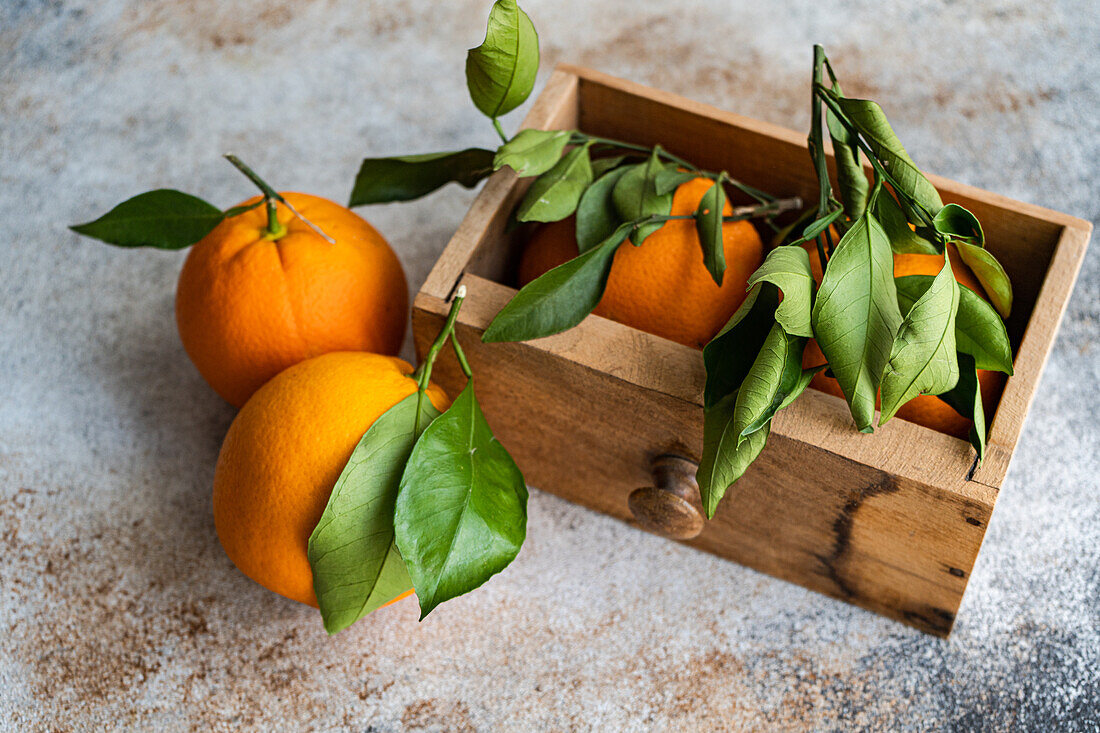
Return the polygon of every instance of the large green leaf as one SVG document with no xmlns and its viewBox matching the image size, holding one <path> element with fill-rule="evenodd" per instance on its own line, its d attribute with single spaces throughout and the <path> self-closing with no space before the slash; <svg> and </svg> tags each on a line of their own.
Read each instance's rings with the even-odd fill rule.
<svg viewBox="0 0 1100 733">
<path fill-rule="evenodd" d="M 830 110 L 826 110 L 826 123 L 832 142 L 837 174 L 837 180 L 846 215 L 852 220 L 858 219 L 866 208 L 869 190 L 869 184 L 865 172 L 859 162 L 859 153 L 855 137 Z"/>
<path fill-rule="evenodd" d="M 979 369 L 1002 371 L 1010 376 L 1013 372 L 1012 352 L 1004 322 L 991 305 L 979 295 L 965 286 L 959 285 L 959 303 L 955 321 L 955 337 L 957 350 L 973 357 Z M 931 285 L 934 276 L 912 275 L 895 279 L 901 311 L 906 314 L 912 306 Z"/>
<path fill-rule="evenodd" d="M 943 254 L 934 243 L 917 234 L 909 225 L 907 218 L 893 197 L 883 190 L 875 198 L 872 204 L 872 213 L 880 222 L 889 239 L 892 250 L 896 253 L 936 254 Z"/>
<path fill-rule="evenodd" d="M 627 157 L 626 155 L 616 155 L 607 157 L 598 157 L 592 161 L 592 165 L 594 176 L 598 178 L 604 174 L 614 169 L 618 168 Z"/>
<path fill-rule="evenodd" d="M 726 265 L 724 249 L 724 241 L 723 220 L 726 197 L 720 176 L 703 195 L 694 214 L 698 236 L 703 252 L 704 264 L 716 284 L 721 286 Z"/>
<path fill-rule="evenodd" d="M 765 282 L 751 289 L 739 308 L 719 333 L 704 347 L 703 355 L 706 372 L 704 395 L 704 406 L 711 407 L 739 388 L 770 331 L 775 320 L 775 313 L 779 300 L 779 291 L 773 284 Z"/>
<path fill-rule="evenodd" d="M 595 308 L 603 294 L 616 249 L 625 241 L 631 229 L 630 224 L 623 224 L 602 243 L 542 275 L 522 288 L 496 316 L 482 336 L 484 342 L 521 341 L 557 334 L 575 326 Z"/>
<path fill-rule="evenodd" d="M 512 110 L 524 102 L 532 90 L 539 64 L 538 38 L 534 27 L 526 13 L 520 9 L 515 0 L 496 0 L 490 12 L 485 39 L 481 45 L 468 51 L 466 63 L 467 85 L 472 101 L 483 114 L 494 119 Z"/>
<path fill-rule="evenodd" d="M 765 424 L 763 428 L 752 433 L 744 440 L 740 440 L 734 419 L 734 408 L 738 394 L 732 393 L 714 405 L 704 409 L 704 447 L 696 477 L 704 510 L 708 518 L 713 518 L 718 505 L 730 486 L 743 475 L 748 466 L 757 458 L 765 445 L 770 431 L 770 423 Z"/>
<path fill-rule="evenodd" d="M 636 221 L 652 215 L 670 215 L 673 197 L 672 193 L 658 194 L 655 187 L 655 179 L 658 173 L 666 168 L 659 155 L 660 146 L 656 146 L 650 158 L 645 162 L 631 166 L 614 187 L 612 194 L 613 201 L 621 221 Z M 651 234 L 663 226 L 663 222 L 653 222 L 637 228 L 631 235 L 631 241 L 638 246 Z"/>
<path fill-rule="evenodd" d="M 576 236 L 579 252 L 584 253 L 610 236 L 621 223 L 612 200 L 612 192 L 619 179 L 629 170 L 623 166 L 611 170 L 599 178 L 585 190 L 577 207 L 576 228 Z"/>
<path fill-rule="evenodd" d="M 815 375 L 827 368 L 828 364 L 823 364 L 819 366 L 803 369 L 801 375 L 796 383 L 788 391 L 785 387 L 785 395 L 776 412 L 787 407 L 795 401 L 805 390 L 809 385 Z"/>
<path fill-rule="evenodd" d="M 959 370 L 959 380 L 954 388 L 937 397 L 949 405 L 961 415 L 974 423 L 969 432 L 969 440 L 977 452 L 979 465 L 984 458 L 987 436 L 987 431 L 981 392 L 974 360 L 970 355 L 960 352 L 958 356 Z"/>
<path fill-rule="evenodd" d="M 548 171 L 539 176 L 527 191 L 517 210 L 517 220 L 524 222 L 534 221 L 541 222 L 559 221 L 571 215 L 576 209 L 584 190 L 592 183 L 593 174 L 590 162 L 588 144 L 573 149 Z"/>
<path fill-rule="evenodd" d="M 461 151 L 364 159 L 358 172 L 348 206 L 354 206 L 416 199 L 429 193 L 450 182 L 456 182 L 467 188 L 474 186 L 493 171 L 494 151 L 477 148 L 469 148 Z"/>
<path fill-rule="evenodd" d="M 873 430 L 874 409 L 880 379 L 891 352 L 894 336 L 902 320 L 892 273 L 893 259 L 889 241 L 878 221 L 867 211 L 842 238 L 829 261 L 818 291 L 812 314 L 814 335 L 847 400 L 858 428 L 865 433 Z"/>
<path fill-rule="evenodd" d="M 410 589 L 412 582 L 394 543 L 394 507 L 405 465 L 423 428 L 440 414 L 427 399 L 422 400 L 421 415 L 417 421 L 418 394 L 414 393 L 390 408 L 371 425 L 357 445 L 336 483 L 321 518 L 309 538 L 308 555 L 313 574 L 313 583 L 326 631 L 335 634 Z"/>
<path fill-rule="evenodd" d="M 783 298 L 775 313 L 775 319 L 790 335 L 809 337 L 813 335 L 811 323 L 811 311 L 814 281 L 808 253 L 804 248 L 797 246 L 782 246 L 774 249 L 769 253 L 764 262 L 748 279 L 747 285 L 750 289 L 759 282 L 771 282 L 783 292 Z"/>
<path fill-rule="evenodd" d="M 440 603 L 475 589 L 504 568 L 516 557 L 525 538 L 528 494 L 522 474 L 505 448 L 496 440 L 476 400 L 471 381 L 448 410 L 429 425 L 412 450 L 400 482 L 394 516 L 395 540 L 409 573 L 420 604 L 422 618 Z"/>
<path fill-rule="evenodd" d="M 199 241 L 224 219 L 223 211 L 199 198 L 176 190 L 159 189 L 137 195 L 117 205 L 102 217 L 88 223 L 71 226 L 72 231 L 118 246 L 127 247 L 151 247 L 171 250 L 184 248 Z"/>
<path fill-rule="evenodd" d="M 881 384 L 881 412 L 880 425 L 889 420 L 903 404 L 921 394 L 940 394 L 953 388 L 959 379 L 959 369 L 956 355 L 955 324 L 959 298 L 959 287 L 954 279 L 949 258 L 945 258 L 943 268 L 932 280 L 928 288 L 913 304 L 906 314 L 893 343 L 890 359 L 885 368 Z"/>
<path fill-rule="evenodd" d="M 955 244 L 964 263 L 970 268 L 981 284 L 995 309 L 1006 319 L 1010 315 L 1013 301 L 1013 291 L 1008 275 L 992 253 L 980 246 L 957 240 Z"/>
<path fill-rule="evenodd" d="M 742 441 L 768 424 L 780 408 L 794 399 L 793 392 L 804 390 L 809 380 L 803 378 L 802 361 L 803 352 L 807 338 L 789 335 L 777 321 L 773 326 L 753 362 L 738 391 L 734 410 L 733 429 Z"/>
<path fill-rule="evenodd" d="M 936 231 L 949 236 L 969 239 L 980 246 L 984 246 L 985 240 L 983 231 L 979 221 L 973 213 L 958 204 L 948 203 L 933 217 L 933 225 Z"/>
<path fill-rule="evenodd" d="M 838 102 L 843 112 L 862 134 L 881 163 L 901 190 L 918 203 L 931 216 L 935 216 L 944 205 L 937 191 L 919 169 L 904 148 L 879 105 L 873 101 L 838 97 Z"/>
<path fill-rule="evenodd" d="M 658 171 L 654 179 L 654 188 L 658 195 L 662 195 L 673 192 L 681 185 L 691 181 L 700 176 L 699 173 L 682 170 L 674 166 L 666 166 L 662 170 Z"/>
<path fill-rule="evenodd" d="M 493 169 L 498 170 L 506 166 L 510 167 L 521 177 L 528 177 L 540 175 L 551 169 L 560 159 L 571 136 L 570 132 L 565 130 L 551 130 L 523 129 L 497 150 L 493 162 Z"/>
</svg>

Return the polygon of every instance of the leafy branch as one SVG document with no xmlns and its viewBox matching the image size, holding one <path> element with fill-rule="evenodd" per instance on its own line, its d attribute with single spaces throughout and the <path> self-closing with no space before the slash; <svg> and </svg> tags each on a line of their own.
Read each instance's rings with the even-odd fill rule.
<svg viewBox="0 0 1100 733">
<path fill-rule="evenodd" d="M 326 630 L 334 634 L 413 588 L 418 596 L 422 618 L 443 602 L 477 588 L 515 559 L 525 536 L 527 492 L 521 471 L 490 430 L 475 396 L 470 365 L 453 332 L 466 291 L 460 285 L 440 332 L 414 374 L 416 391 L 389 409 L 371 425 L 352 453 L 309 540 L 308 551 L 316 593 Z M 429 400 L 430 378 L 435 361 L 449 340 L 468 382 L 464 390 L 442 414 Z"/>
<path fill-rule="evenodd" d="M 773 251 L 750 281 L 750 295 L 727 325 L 703 350 L 706 369 L 704 449 L 698 480 L 709 517 L 721 498 L 763 448 L 770 418 L 807 386 L 813 374 L 801 368 L 805 336 L 813 335 L 828 362 L 816 369 L 828 368 L 841 387 L 857 426 L 865 432 L 873 431 L 876 402 L 881 396 L 881 425 L 905 403 L 921 394 L 938 395 L 975 424 L 970 436 L 980 462 L 985 450 L 985 422 L 976 369 L 987 368 L 1012 373 L 1011 356 L 1003 321 L 1011 306 L 1011 288 L 1006 273 L 985 246 L 981 225 L 973 214 L 955 203 L 944 205 L 937 191 L 911 159 L 876 102 L 846 98 L 822 47 L 814 46 L 808 148 L 818 183 L 818 203 L 812 219 L 792 238 Z M 913 252 L 944 254 L 944 264 L 936 276 L 893 278 L 893 255 Z M 978 278 L 997 311 L 955 281 L 946 248 L 951 243 Z M 802 243 L 814 242 L 824 276 L 816 290 Z M 824 129 L 829 131 L 836 163 L 838 192 L 832 187 L 824 145 Z M 872 179 L 869 184 L 860 158 L 870 162 Z"/>
</svg>

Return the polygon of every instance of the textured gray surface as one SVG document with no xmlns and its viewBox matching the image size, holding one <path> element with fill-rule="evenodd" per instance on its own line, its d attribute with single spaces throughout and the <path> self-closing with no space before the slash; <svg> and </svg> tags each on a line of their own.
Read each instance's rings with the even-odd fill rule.
<svg viewBox="0 0 1100 733">
<path fill-rule="evenodd" d="M 1100 504 L 1097 500 L 1100 248 L 1091 248 L 950 640 L 941 641 L 846 605 L 643 534 L 537 491 L 531 497 L 529 539 L 516 564 L 481 590 L 417 623 L 415 603 L 399 603 L 329 640 L 314 611 L 265 592 L 232 568 L 213 535 L 209 496 L 214 460 L 233 413 L 202 382 L 180 348 L 171 311 L 180 254 L 121 251 L 79 240 L 64 227 L 141 190 L 172 184 L 226 205 L 253 192 L 217 155 L 231 148 L 279 186 L 344 199 L 361 155 L 492 144 L 495 136 L 464 97 L 464 49 L 480 41 L 488 0 L 385 2 L 4 0 L 0 7 L 0 212 L 5 238 L 0 266 L 0 702 L 0 724 L 10 729 L 186 729 L 455 730 L 758 728 L 977 729 L 1100 730 Z M 577 62 L 797 129 L 806 127 L 810 43 L 824 41 L 850 92 L 880 99 L 919 163 L 936 173 L 1097 221 L 1100 216 L 1100 53 L 1100 17 L 1093 2 L 906 2 L 887 13 L 880 2 L 795 0 L 773 3 L 527 0 L 543 39 L 544 69 L 559 60 Z M 450 188 L 426 201 L 365 212 L 392 241 L 417 287 L 473 196 Z"/>
</svg>

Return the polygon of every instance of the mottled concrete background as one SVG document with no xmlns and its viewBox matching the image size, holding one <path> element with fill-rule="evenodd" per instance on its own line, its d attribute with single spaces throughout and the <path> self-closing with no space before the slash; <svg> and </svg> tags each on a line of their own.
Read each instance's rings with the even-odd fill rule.
<svg viewBox="0 0 1100 733">
<path fill-rule="evenodd" d="M 254 192 L 218 155 L 235 150 L 278 186 L 345 200 L 360 156 L 495 143 L 494 134 L 466 99 L 461 68 L 466 48 L 481 41 L 489 0 L 431 1 L 2 0 L 0 18 L 0 519 L 0 724 L 12 730 L 134 729 L 492 730 L 782 728 L 1099 730 L 1100 720 L 1100 524 L 1098 427 L 1100 247 L 1091 248 L 951 639 L 945 642 L 805 590 L 660 540 L 537 491 L 531 496 L 529 540 L 515 564 L 481 590 L 440 609 L 420 625 L 414 603 L 399 603 L 329 640 L 314 611 L 272 595 L 237 573 L 213 533 L 209 497 L 215 455 L 234 412 L 207 389 L 181 350 L 172 316 L 174 283 L 183 255 L 109 248 L 79 239 L 65 228 L 149 187 L 178 186 L 227 205 Z M 577 62 L 800 130 L 806 126 L 810 43 L 824 41 L 849 91 L 880 99 L 918 162 L 939 174 L 1097 221 L 1100 216 L 1100 17 L 1094 2 L 910 0 L 891 9 L 870 0 L 768 2 L 527 0 L 543 39 L 545 70 L 559 60 Z M 399 250 L 415 290 L 459 221 L 473 194 L 452 188 L 425 201 L 366 212 Z"/>
</svg>

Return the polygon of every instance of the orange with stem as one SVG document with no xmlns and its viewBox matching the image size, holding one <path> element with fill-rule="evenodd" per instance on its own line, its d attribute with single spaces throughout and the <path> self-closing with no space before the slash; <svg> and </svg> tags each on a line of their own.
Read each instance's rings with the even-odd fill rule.
<svg viewBox="0 0 1100 733">
<path fill-rule="evenodd" d="M 208 384 L 229 403 L 241 407 L 258 388 L 281 371 L 308 358 L 329 352 L 351 350 L 395 355 L 402 343 L 406 327 L 408 292 L 402 265 L 384 238 L 370 224 L 346 208 L 322 198 L 301 193 L 277 193 L 234 156 L 226 156 L 261 189 L 262 195 L 241 204 L 252 209 L 225 219 L 191 249 L 180 276 L 176 299 L 176 319 L 184 348 Z"/>
</svg>

